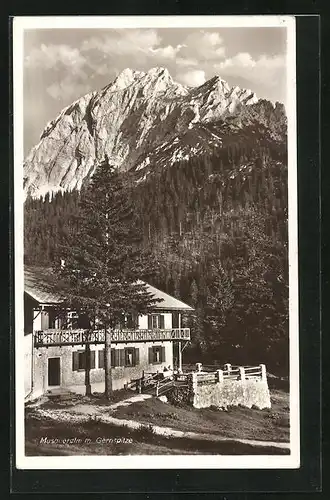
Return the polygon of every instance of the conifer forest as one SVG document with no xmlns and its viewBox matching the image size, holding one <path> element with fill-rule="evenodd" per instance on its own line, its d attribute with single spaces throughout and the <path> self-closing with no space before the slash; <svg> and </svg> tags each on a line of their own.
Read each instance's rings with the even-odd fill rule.
<svg viewBox="0 0 330 500">
<path fill-rule="evenodd" d="M 185 359 L 192 362 L 250 364 L 266 363 L 272 372 L 284 375 L 288 373 L 289 353 L 288 310 L 288 220 L 287 197 L 287 154 L 285 144 L 269 137 L 260 130 L 251 127 L 238 141 L 232 133 L 232 140 L 212 152 L 185 160 L 178 160 L 165 168 L 154 165 L 152 171 L 142 181 L 137 172 L 121 171 L 126 188 L 123 192 L 134 208 L 134 224 L 138 223 L 141 236 L 139 243 L 141 250 L 150 256 L 153 272 L 147 281 L 194 307 L 194 313 L 184 317 L 185 325 L 192 329 L 191 342 L 185 351 Z M 44 198 L 26 198 L 24 210 L 25 224 L 24 247 L 25 264 L 52 267 L 60 258 L 62 246 L 79 232 L 80 191 L 63 192 L 59 191 L 51 196 L 47 194 Z"/>
</svg>

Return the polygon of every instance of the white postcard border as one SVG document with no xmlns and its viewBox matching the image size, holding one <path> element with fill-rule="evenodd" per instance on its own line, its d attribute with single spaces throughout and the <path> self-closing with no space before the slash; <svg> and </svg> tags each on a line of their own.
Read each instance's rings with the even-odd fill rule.
<svg viewBox="0 0 330 500">
<path fill-rule="evenodd" d="M 295 16 L 268 16 L 101 16 L 15 17 L 13 21 L 14 141 L 14 255 L 15 317 L 15 366 L 15 391 L 16 467 L 20 469 L 179 469 L 185 468 L 208 469 L 294 469 L 300 467 L 300 458 L 299 367 L 298 268 L 297 179 L 296 101 Z M 23 313 L 24 307 L 23 294 L 24 284 L 23 247 L 23 91 L 23 30 L 33 29 L 96 28 L 183 28 L 258 27 L 285 27 L 287 31 L 287 104 L 288 130 L 289 246 L 290 368 L 290 455 L 276 456 L 271 455 L 233 456 L 226 455 L 166 456 L 145 455 L 141 456 L 89 456 L 31 457 L 25 456 L 24 413 L 24 343 L 22 342 L 24 329 Z"/>
</svg>

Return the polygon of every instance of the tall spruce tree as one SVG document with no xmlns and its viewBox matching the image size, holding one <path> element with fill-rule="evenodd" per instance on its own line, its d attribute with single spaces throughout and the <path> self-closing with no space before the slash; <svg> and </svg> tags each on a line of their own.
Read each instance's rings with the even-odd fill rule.
<svg viewBox="0 0 330 500">
<path fill-rule="evenodd" d="M 147 290 L 145 283 L 141 280 L 147 278 L 155 271 L 150 255 L 141 250 L 142 233 L 129 194 L 129 189 L 120 173 L 105 161 L 97 167 L 90 185 L 81 192 L 79 227 L 78 231 L 61 250 L 60 258 L 64 266 L 57 264 L 55 270 L 58 276 L 58 288 L 61 292 L 64 306 L 86 313 L 91 317 L 97 317 L 105 329 L 105 395 L 110 399 L 112 390 L 111 363 L 111 340 L 110 329 L 121 323 L 125 315 L 136 315 L 148 312 L 156 301 Z"/>
<path fill-rule="evenodd" d="M 207 288 L 205 296 L 205 311 L 207 326 L 207 341 L 209 350 L 214 353 L 214 352 L 221 343 L 223 331 L 226 321 L 226 317 L 228 313 L 232 308 L 234 304 L 234 296 L 233 287 L 228 275 L 219 260 L 214 260 L 209 266 L 209 274 L 207 278 Z"/>
</svg>

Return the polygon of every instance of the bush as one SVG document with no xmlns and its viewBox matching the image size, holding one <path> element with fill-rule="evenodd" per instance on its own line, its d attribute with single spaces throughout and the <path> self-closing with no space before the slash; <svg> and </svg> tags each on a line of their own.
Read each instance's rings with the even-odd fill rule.
<svg viewBox="0 0 330 500">
<path fill-rule="evenodd" d="M 191 406 L 193 394 L 191 388 L 188 386 L 185 386 L 181 387 L 173 387 L 172 390 L 167 393 L 167 395 L 169 403 L 174 405 L 175 406 L 184 406 L 188 405 Z"/>
</svg>

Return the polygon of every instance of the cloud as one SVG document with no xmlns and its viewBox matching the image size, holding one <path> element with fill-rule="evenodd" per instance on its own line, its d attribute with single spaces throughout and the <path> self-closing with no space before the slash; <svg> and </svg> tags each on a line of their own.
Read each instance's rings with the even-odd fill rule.
<svg viewBox="0 0 330 500">
<path fill-rule="evenodd" d="M 33 77 L 35 71 L 40 70 L 43 72 L 44 89 L 53 99 L 66 101 L 70 99 L 75 99 L 90 90 L 90 86 L 87 84 L 88 76 L 86 70 L 88 67 L 88 61 L 77 47 L 73 47 L 66 44 L 42 44 L 38 47 L 34 47 L 26 56 L 24 60 L 25 67 L 29 73 Z"/>
<path fill-rule="evenodd" d="M 178 66 L 185 67 L 194 67 L 199 65 L 198 59 L 177 57 L 176 59 L 176 63 Z"/>
<path fill-rule="evenodd" d="M 32 49 L 30 53 L 26 55 L 24 62 L 26 68 L 56 69 L 60 65 L 66 67 L 79 68 L 86 64 L 86 58 L 82 55 L 78 49 L 67 45 L 47 44 L 49 45 L 42 44 L 39 48 Z"/>
<path fill-rule="evenodd" d="M 262 55 L 258 58 L 254 59 L 248 52 L 241 52 L 230 58 L 228 58 L 218 63 L 213 66 L 214 71 L 221 76 L 243 77 L 247 79 L 253 83 L 258 84 L 262 83 L 264 85 L 272 86 L 276 85 L 282 73 L 285 69 L 285 57 L 282 55 L 278 55 L 270 56 Z"/>
<path fill-rule="evenodd" d="M 201 85 L 206 81 L 205 72 L 206 71 L 200 70 L 190 70 L 188 71 L 179 73 L 176 75 L 176 79 L 180 82 L 185 85 L 194 87 L 197 86 Z"/>
<path fill-rule="evenodd" d="M 149 48 L 149 50 L 150 54 L 156 57 L 158 57 L 166 59 L 174 59 L 180 50 L 182 46 L 183 45 L 178 45 L 175 47 L 169 45 L 165 47 L 153 48 Z"/>
<path fill-rule="evenodd" d="M 182 59 L 207 60 L 214 60 L 225 57 L 225 48 L 223 44 L 223 40 L 218 33 L 205 31 L 198 31 L 188 35 L 182 45 L 179 55 Z"/>
<path fill-rule="evenodd" d="M 53 82 L 51 85 L 47 87 L 46 91 L 53 99 L 67 101 L 71 99 L 74 100 L 78 99 L 80 97 L 92 91 L 91 87 L 89 83 L 80 82 L 68 76 L 60 81 Z"/>
<path fill-rule="evenodd" d="M 105 34 L 88 38 L 81 44 L 81 52 L 86 60 L 86 64 L 90 72 L 100 76 L 113 73 L 113 67 L 117 66 L 119 70 L 128 67 L 135 69 L 147 69 L 157 66 L 167 66 L 171 63 L 175 65 L 176 56 L 181 48 L 181 45 L 174 46 L 170 45 L 161 45 L 162 40 L 156 30 L 150 29 L 144 30 L 123 30 L 113 31 L 109 34 Z"/>
<path fill-rule="evenodd" d="M 50 82 L 46 87 L 47 94 L 56 100 L 61 99 L 65 100 L 77 98 L 84 93 L 90 91 L 92 86 L 96 87 L 108 84 L 115 75 L 114 67 L 119 72 L 126 67 L 137 69 L 147 70 L 151 67 L 164 66 L 168 68 L 171 74 L 177 73 L 177 79 L 186 85 L 195 86 L 204 83 L 208 67 L 203 67 L 203 62 L 216 61 L 224 57 L 225 51 L 222 39 L 219 34 L 211 31 L 199 31 L 191 33 L 176 44 L 163 43 L 160 32 L 155 29 L 118 29 L 88 37 L 77 46 L 65 44 L 43 43 L 39 47 L 35 47 L 25 56 L 25 68 L 33 70 L 38 68 L 47 72 Z"/>
<path fill-rule="evenodd" d="M 147 53 L 150 48 L 159 46 L 161 39 L 155 30 L 148 29 L 146 30 L 123 30 L 117 31 L 111 34 L 98 37 L 92 37 L 84 41 L 81 48 L 82 52 L 88 52 L 91 50 L 96 50 L 109 56 L 116 55 L 132 55 L 137 52 Z"/>
<path fill-rule="evenodd" d="M 284 56 L 278 55 L 253 57 L 249 52 L 239 52 L 230 57 L 226 57 L 226 48 L 220 34 L 211 30 L 198 30 L 185 34 L 172 45 L 162 40 L 161 31 L 154 29 L 119 29 L 100 32 L 86 38 L 75 46 L 63 43 L 44 43 L 31 49 L 25 58 L 25 68 L 32 73 L 36 69 L 44 72 L 42 76 L 47 82 L 44 87 L 53 99 L 66 101 L 75 99 L 87 92 L 107 85 L 116 75 L 126 67 L 146 71 L 155 66 L 166 67 L 175 79 L 184 85 L 193 86 L 201 85 L 209 78 L 217 74 L 224 78 L 242 79 L 251 84 L 251 88 L 274 88 L 283 77 L 285 66 Z"/>
<path fill-rule="evenodd" d="M 134 68 L 138 65 L 164 66 L 173 63 L 173 70 L 176 66 L 193 68 L 200 65 L 201 61 L 216 61 L 225 56 L 225 49 L 222 39 L 218 33 L 206 31 L 198 31 L 190 34 L 183 39 L 182 43 L 175 45 L 168 44 L 162 46 L 162 39 L 159 34 L 155 29 L 142 29 L 128 30 L 118 30 L 102 36 L 95 36 L 85 40 L 81 47 L 81 53 L 89 62 L 95 72 L 98 73 L 99 62 L 108 64 L 110 69 L 114 63 L 114 61 L 118 62 L 118 56 L 125 56 L 125 67 L 130 67 Z"/>
</svg>

